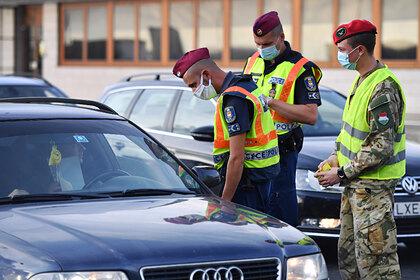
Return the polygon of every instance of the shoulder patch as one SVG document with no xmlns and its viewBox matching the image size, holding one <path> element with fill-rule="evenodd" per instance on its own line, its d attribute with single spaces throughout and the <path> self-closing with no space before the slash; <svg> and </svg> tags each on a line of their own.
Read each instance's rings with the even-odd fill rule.
<svg viewBox="0 0 420 280">
<path fill-rule="evenodd" d="M 389 121 L 388 113 L 385 111 L 378 113 L 378 122 L 383 125 L 386 125 Z"/>
<path fill-rule="evenodd" d="M 236 132 L 240 131 L 241 128 L 240 127 L 239 123 L 236 123 L 228 125 L 228 131 L 230 134 Z"/>
<path fill-rule="evenodd" d="M 384 94 L 373 98 L 372 99 L 368 107 L 369 110 L 374 110 L 374 109 L 390 102 L 391 98 L 389 95 L 390 94 Z"/>
<path fill-rule="evenodd" d="M 229 106 L 224 109 L 224 113 L 225 119 L 227 123 L 233 123 L 236 119 L 236 114 L 235 110 L 233 106 Z"/>
<path fill-rule="evenodd" d="M 320 99 L 320 95 L 318 91 L 314 91 L 312 92 L 308 92 L 308 99 L 314 100 L 318 100 Z"/>
<path fill-rule="evenodd" d="M 315 91 L 316 89 L 316 82 L 314 78 L 315 77 L 309 76 L 305 78 L 304 77 L 304 82 L 306 87 L 308 91 Z"/>
</svg>

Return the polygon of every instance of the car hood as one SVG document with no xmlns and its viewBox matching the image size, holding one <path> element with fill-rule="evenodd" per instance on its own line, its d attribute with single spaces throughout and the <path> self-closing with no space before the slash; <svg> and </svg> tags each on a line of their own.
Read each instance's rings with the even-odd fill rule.
<svg viewBox="0 0 420 280">
<path fill-rule="evenodd" d="M 142 266 L 172 264 L 183 262 L 197 262 L 213 260 L 245 259 L 249 258 L 293 256 L 318 252 L 318 248 L 313 241 L 294 228 L 273 218 L 237 205 L 222 201 L 215 197 L 180 197 L 132 198 L 80 201 L 38 205 L 21 205 L 3 206 L 2 212 L 7 214 L 0 221 L 0 229 L 52 257 L 64 270 L 103 269 L 123 268 L 132 269 Z"/>
<path fill-rule="evenodd" d="M 297 168 L 301 169 L 305 169 L 315 171 L 319 163 L 323 160 L 329 157 L 334 148 L 335 142 L 336 137 L 305 137 L 304 144 L 302 150 L 299 155 L 298 167 Z M 410 176 L 420 176 L 420 145 L 410 141 L 406 141 L 406 167 L 407 171 L 406 174 Z"/>
</svg>

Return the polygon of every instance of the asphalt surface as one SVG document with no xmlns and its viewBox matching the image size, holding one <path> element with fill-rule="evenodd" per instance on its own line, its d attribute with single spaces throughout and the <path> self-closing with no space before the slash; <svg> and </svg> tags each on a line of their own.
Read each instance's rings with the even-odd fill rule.
<svg viewBox="0 0 420 280">
<path fill-rule="evenodd" d="M 402 275 L 402 279 L 409 280 L 420 279 L 420 259 L 419 255 L 420 247 L 420 240 L 418 244 L 409 244 L 399 243 L 398 252 L 400 263 Z M 332 241 L 322 240 L 316 240 L 322 251 L 327 264 L 330 280 L 341 279 L 338 269 L 337 262 L 337 255 L 336 242 Z"/>
</svg>

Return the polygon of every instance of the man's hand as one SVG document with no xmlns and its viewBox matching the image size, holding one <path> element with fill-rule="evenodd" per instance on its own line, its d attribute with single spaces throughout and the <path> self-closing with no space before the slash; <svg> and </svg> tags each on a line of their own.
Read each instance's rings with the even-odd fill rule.
<svg viewBox="0 0 420 280">
<path fill-rule="evenodd" d="M 314 175 L 318 180 L 319 184 L 323 186 L 324 187 L 332 186 L 339 183 L 341 179 L 339 177 L 337 173 L 338 169 L 338 167 L 332 167 L 331 170 L 327 171 L 319 171 L 314 174 Z"/>
<path fill-rule="evenodd" d="M 270 101 L 274 98 L 267 96 L 266 96 L 263 94 L 261 94 L 259 98 L 261 101 L 264 111 L 270 110 L 269 109 L 269 101 Z"/>
</svg>

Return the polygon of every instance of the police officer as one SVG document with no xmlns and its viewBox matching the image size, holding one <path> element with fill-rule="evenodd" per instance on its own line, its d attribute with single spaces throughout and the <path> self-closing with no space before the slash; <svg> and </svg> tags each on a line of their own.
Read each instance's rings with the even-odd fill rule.
<svg viewBox="0 0 420 280">
<path fill-rule="evenodd" d="M 278 174 L 279 168 L 279 159 L 277 139 L 270 113 L 267 104 L 263 103 L 264 99 L 260 95 L 256 85 L 249 77 L 235 76 L 231 72 L 226 73 L 219 68 L 210 57 L 208 48 L 201 48 L 186 53 L 177 61 L 173 69 L 173 73 L 184 81 L 193 91 L 194 96 L 207 100 L 219 96 L 218 98 L 214 120 L 214 147 L 213 152 L 215 165 L 224 180 L 222 198 L 231 201 L 262 211 L 266 211 L 270 185 L 270 180 Z"/>
<path fill-rule="evenodd" d="M 331 170 L 317 173 L 320 184 L 328 186 L 340 183 L 345 187 L 341 198 L 341 228 L 338 249 L 339 267 L 342 279 L 401 279 L 400 270 L 397 252 L 396 225 L 393 216 L 393 195 L 396 184 L 405 173 L 406 164 L 405 157 L 405 97 L 400 82 L 387 66 L 376 60 L 373 54 L 376 37 L 376 27 L 367 20 L 354 20 L 348 23 L 340 25 L 333 34 L 334 43 L 338 46 L 338 61 L 344 68 L 358 71 L 359 74 L 354 81 L 344 109 L 342 129 L 336 141 L 336 149 L 331 156 L 320 164 L 319 169 L 327 163 L 332 166 Z"/>
<path fill-rule="evenodd" d="M 274 216 L 296 227 L 298 212 L 295 179 L 297 158 L 303 143 L 303 134 L 300 123 L 315 125 L 317 117 L 317 108 L 321 103 L 318 85 L 322 75 L 321 71 L 313 62 L 309 61 L 298 52 L 292 50 L 289 43 L 285 40 L 285 36 L 277 12 L 271 11 L 257 18 L 253 26 L 254 40 L 259 50 L 253 56 L 248 59 L 243 72 L 252 76 L 258 86 L 267 97 L 278 136 L 281 159 L 281 170 L 277 178 L 273 180 L 270 198 L 269 214 Z"/>
</svg>

